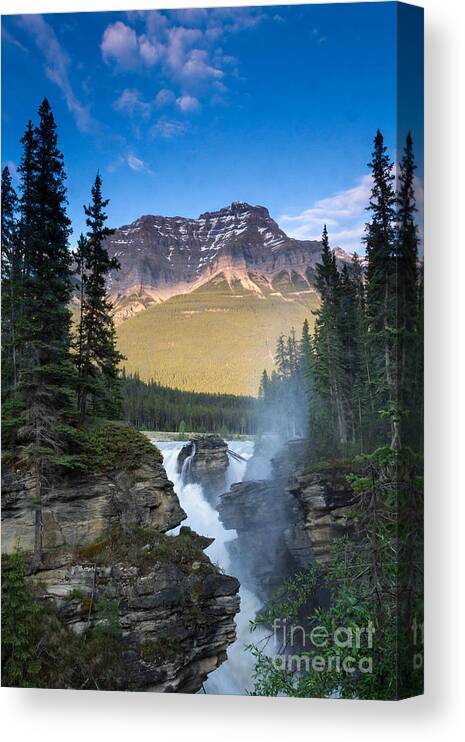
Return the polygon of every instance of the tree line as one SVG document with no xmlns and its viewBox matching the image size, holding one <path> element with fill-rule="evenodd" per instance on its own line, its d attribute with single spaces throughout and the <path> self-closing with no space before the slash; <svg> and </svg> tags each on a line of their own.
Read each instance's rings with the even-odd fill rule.
<svg viewBox="0 0 465 742">
<path fill-rule="evenodd" d="M 288 418 L 287 426 L 296 434 L 302 434 L 302 411 L 305 407 L 311 459 L 330 458 L 368 451 L 387 442 L 394 451 L 406 444 L 421 450 L 423 419 L 423 280 L 419 257 L 419 246 L 414 185 L 415 169 L 412 136 L 408 134 L 398 172 L 398 182 L 396 187 L 394 164 L 388 154 L 381 131 L 377 131 L 370 163 L 372 186 L 367 210 L 370 216 L 365 229 L 366 259 L 354 254 L 350 263 L 339 264 L 330 245 L 327 227 L 323 228 L 321 260 L 316 267 L 315 284 L 322 300 L 316 311 L 314 333 L 310 334 L 307 320 L 304 325 L 301 340 L 297 344 L 294 331 L 286 338 L 278 337 L 275 360 L 277 366 L 270 379 L 264 371 L 259 393 L 265 427 L 272 421 Z"/>
<path fill-rule="evenodd" d="M 116 418 L 120 413 L 118 367 L 121 357 L 116 348 L 115 331 L 105 285 L 108 272 L 119 267 L 117 261 L 109 259 L 103 240 L 111 231 L 105 226 L 107 201 L 102 197 L 102 182 L 98 173 L 92 186 L 89 206 L 84 207 L 88 232 L 79 238 L 78 249 L 74 255 L 69 248 L 70 222 L 67 213 L 66 177 L 63 156 L 59 149 L 56 125 L 49 102 L 45 98 L 39 107 L 37 126 L 29 121 L 22 139 L 22 156 L 19 168 L 20 188 L 16 194 L 8 167 L 2 170 L 2 209 L 1 222 L 2 244 L 2 405 L 4 445 L 29 466 L 34 476 L 36 511 L 36 558 L 40 560 L 42 524 L 40 503 L 53 469 L 79 465 L 77 429 L 93 416 Z M 76 285 L 79 285 L 80 302 L 77 322 L 73 323 L 70 308 Z"/>
<path fill-rule="evenodd" d="M 375 137 L 371 164 L 372 186 L 368 206 L 369 218 L 365 231 L 366 259 L 354 255 L 350 263 L 339 263 L 330 247 L 327 229 L 323 229 L 321 258 L 316 267 L 316 286 L 321 296 L 313 334 L 309 334 L 307 322 L 296 352 L 294 335 L 277 338 L 276 369 L 270 380 L 264 373 L 260 394 L 264 421 L 277 409 L 276 430 L 283 430 L 286 411 L 293 427 L 301 409 L 305 409 L 308 450 L 305 473 L 326 471 L 329 479 L 343 472 L 354 501 L 344 514 L 348 530 L 344 537 L 334 539 L 330 558 L 290 577 L 254 622 L 263 628 L 297 622 L 305 627 L 303 662 L 292 665 L 293 656 L 282 647 L 277 664 L 260 642 L 248 646 L 255 660 L 253 695 L 395 699 L 421 694 L 423 689 L 423 319 L 423 283 L 419 252 L 414 183 L 415 168 L 412 139 L 409 133 L 396 174 L 379 130 Z M 335 627 L 370 627 L 359 645 L 342 647 L 334 640 Z M 311 643 L 312 629 L 322 626 L 329 640 L 323 644 Z M 335 656 L 341 662 L 342 670 L 334 665 Z M 325 603 L 321 602 L 321 588 L 325 588 Z M 344 670 L 344 661 L 352 663 Z"/>
<path fill-rule="evenodd" d="M 163 386 L 154 380 L 147 382 L 142 381 L 137 373 L 126 375 L 123 369 L 122 381 L 123 417 L 138 429 L 168 431 L 176 431 L 182 434 L 186 432 L 214 432 L 224 435 L 232 434 L 253 435 L 257 432 L 257 400 L 251 397 L 207 393 L 189 392 Z"/>
</svg>

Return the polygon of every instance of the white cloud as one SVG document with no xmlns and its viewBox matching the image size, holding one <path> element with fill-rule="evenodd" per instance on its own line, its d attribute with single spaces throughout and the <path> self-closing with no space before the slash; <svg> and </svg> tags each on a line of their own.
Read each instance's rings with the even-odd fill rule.
<svg viewBox="0 0 465 742">
<path fill-rule="evenodd" d="M 139 53 L 142 61 L 147 67 L 151 67 L 157 64 L 163 56 L 163 47 L 159 44 L 153 43 L 145 34 L 138 39 L 139 47 Z"/>
<path fill-rule="evenodd" d="M 103 58 L 106 63 L 114 62 L 119 67 L 123 69 L 130 69 L 138 65 L 139 58 L 139 46 L 136 32 L 131 28 L 119 20 L 118 22 L 108 25 L 104 32 L 101 44 L 101 49 Z"/>
<path fill-rule="evenodd" d="M 14 46 L 19 49 L 24 53 L 28 53 L 28 49 L 22 44 L 5 28 L 2 23 L 1 34 L 2 42 L 6 42 Z"/>
<path fill-rule="evenodd" d="M 183 113 L 189 113 L 197 111 L 200 109 L 200 104 L 197 98 L 189 95 L 183 95 L 176 100 L 176 104 Z"/>
<path fill-rule="evenodd" d="M 165 139 L 172 139 L 184 135 L 188 129 L 188 125 L 184 122 L 182 122 L 165 118 L 161 118 L 151 127 L 150 132 L 153 137 Z"/>
<path fill-rule="evenodd" d="M 101 48 L 104 61 L 119 71 L 141 71 L 148 68 L 158 67 L 168 80 L 179 86 L 183 94 L 195 96 L 208 90 L 208 86 L 223 79 L 228 73 L 236 71 L 237 59 L 225 54 L 218 42 L 224 37 L 256 26 L 266 15 L 258 8 L 198 9 L 173 11 L 162 13 L 158 11 L 131 11 L 126 14 L 126 22 L 119 21 L 108 25 L 103 33 Z M 223 86 L 221 93 L 227 91 Z M 142 22 L 145 28 L 140 28 Z"/>
<path fill-rule="evenodd" d="M 151 173 L 150 169 L 145 162 L 141 159 L 132 154 L 129 154 L 126 159 L 127 164 L 131 170 L 138 172 L 144 172 Z"/>
<path fill-rule="evenodd" d="M 283 229 L 292 237 L 299 239 L 320 239 L 323 225 L 327 225 L 330 242 L 333 247 L 340 247 L 349 252 L 363 253 L 365 248 L 362 239 L 364 235 L 365 225 L 370 217 L 366 209 L 369 203 L 372 184 L 371 174 L 367 174 L 359 179 L 358 183 L 354 187 L 339 191 L 328 197 L 316 201 L 312 207 L 296 215 L 283 214 L 279 220 Z M 420 238 L 423 238 L 422 228 L 423 216 L 423 181 L 416 177 L 414 184 Z"/>
<path fill-rule="evenodd" d="M 364 175 L 354 187 L 340 191 L 328 197 L 316 201 L 313 206 L 297 215 L 282 215 L 279 220 L 289 235 L 298 239 L 320 239 L 323 225 L 327 225 L 331 244 L 335 247 L 339 246 L 350 252 L 356 251 L 363 252 L 362 238 L 366 219 L 366 208 L 368 204 L 371 188 L 371 175 Z"/>
<path fill-rule="evenodd" d="M 155 104 L 158 108 L 162 108 L 170 105 L 174 103 L 176 98 L 174 92 L 168 89 L 164 88 L 159 91 L 155 97 Z"/>
<path fill-rule="evenodd" d="M 198 79 L 212 78 L 217 80 L 223 77 L 225 73 L 219 68 L 208 63 L 208 55 L 205 50 L 197 49 L 193 49 L 187 56 L 180 72 L 183 77 Z"/>
<path fill-rule="evenodd" d="M 151 111 L 151 105 L 142 99 L 140 91 L 136 89 L 130 89 L 126 88 L 113 104 L 114 109 L 130 116 L 139 115 L 145 118 L 149 118 Z"/>
<path fill-rule="evenodd" d="M 75 94 L 69 76 L 70 58 L 59 42 L 54 31 L 41 15 L 22 15 L 21 20 L 22 25 L 32 36 L 45 61 L 45 72 L 47 76 L 62 92 L 69 110 L 73 116 L 79 129 L 86 131 L 96 130 L 96 123 L 92 118 L 87 107 L 81 103 Z"/>
</svg>

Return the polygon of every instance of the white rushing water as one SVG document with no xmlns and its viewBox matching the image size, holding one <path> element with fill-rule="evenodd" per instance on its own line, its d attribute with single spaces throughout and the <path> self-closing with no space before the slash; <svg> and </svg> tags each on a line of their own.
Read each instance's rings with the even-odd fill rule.
<svg viewBox="0 0 465 742">
<path fill-rule="evenodd" d="M 179 442 L 161 442 L 153 440 L 163 455 L 164 465 L 168 478 L 172 481 L 180 502 L 188 517 L 183 523 L 198 533 L 216 539 L 206 550 L 206 554 L 227 574 L 233 574 L 240 579 L 240 569 L 238 564 L 233 568 L 226 544 L 237 537 L 236 530 L 225 530 L 220 520 L 217 510 L 207 501 L 199 484 L 186 483 L 191 462 L 191 456 L 183 462 L 182 472 L 178 473 L 177 460 L 180 450 L 186 444 Z M 210 675 L 205 685 L 205 692 L 215 694 L 243 694 L 253 686 L 252 676 L 254 664 L 252 655 L 243 648 L 251 641 L 249 623 L 255 616 L 261 605 L 257 597 L 241 585 L 240 591 L 241 605 L 240 613 L 236 615 L 237 641 L 227 649 L 228 660 Z M 229 465 L 226 475 L 226 491 L 230 488 L 231 484 L 242 481 L 245 473 L 246 462 L 229 457 Z M 253 454 L 254 441 L 229 441 L 228 448 L 248 460 Z"/>
</svg>

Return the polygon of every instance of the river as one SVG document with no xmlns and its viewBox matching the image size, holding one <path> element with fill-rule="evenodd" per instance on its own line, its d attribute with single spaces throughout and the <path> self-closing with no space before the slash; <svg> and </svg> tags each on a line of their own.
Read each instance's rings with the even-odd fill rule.
<svg viewBox="0 0 465 742">
<path fill-rule="evenodd" d="M 225 530 L 219 518 L 217 510 L 206 500 L 200 484 L 184 483 L 182 475 L 178 472 L 177 461 L 180 450 L 186 443 L 151 440 L 162 452 L 164 465 L 168 478 L 172 481 L 180 502 L 188 517 L 183 523 L 198 533 L 216 539 L 206 550 L 206 554 L 227 574 L 231 574 L 240 578 L 240 565 L 232 564 L 227 548 L 227 543 L 237 537 L 235 530 Z M 249 623 L 255 616 L 261 605 L 257 597 L 241 584 L 240 592 L 241 608 L 235 619 L 237 628 L 237 639 L 228 649 L 228 659 L 215 671 L 211 673 L 204 687 L 206 693 L 242 695 L 252 688 L 254 661 L 252 655 L 243 648 L 251 641 Z M 242 481 L 246 467 L 246 462 L 229 457 L 229 466 L 226 473 L 226 492 L 233 483 Z M 253 455 L 254 441 L 227 441 L 229 449 L 247 460 Z M 254 641 L 258 633 L 254 632 Z"/>
</svg>

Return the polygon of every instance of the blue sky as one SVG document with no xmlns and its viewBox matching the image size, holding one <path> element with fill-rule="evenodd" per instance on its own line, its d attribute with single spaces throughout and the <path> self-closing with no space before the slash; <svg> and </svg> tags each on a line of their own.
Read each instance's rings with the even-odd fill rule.
<svg viewBox="0 0 465 742">
<path fill-rule="evenodd" d="M 97 168 L 102 174 L 112 227 L 126 224 L 143 214 L 195 216 L 239 200 L 264 205 L 287 233 L 302 238 L 318 237 L 326 220 L 333 245 L 359 250 L 370 183 L 367 168 L 374 133 L 379 126 L 394 157 L 396 144 L 396 43 L 397 15 L 395 3 L 340 4 L 173 11 L 141 11 L 12 16 L 2 17 L 2 160 L 14 171 L 21 157 L 19 141 L 28 118 L 34 119 L 42 97 L 47 95 L 55 113 L 68 176 L 69 211 L 74 226 L 73 243 L 84 226 L 83 204 L 87 202 Z M 420 149 L 422 145 L 421 93 L 414 94 L 422 73 L 412 51 L 421 37 L 417 21 L 409 13 L 405 18 L 407 83 L 400 99 L 404 119 Z M 420 166 L 418 192 L 422 191 Z"/>
</svg>

